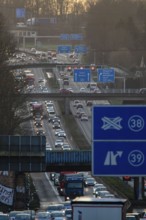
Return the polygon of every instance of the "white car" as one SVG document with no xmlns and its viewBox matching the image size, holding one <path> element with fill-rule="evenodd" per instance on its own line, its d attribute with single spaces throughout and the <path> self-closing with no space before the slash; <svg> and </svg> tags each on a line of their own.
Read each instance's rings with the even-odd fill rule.
<svg viewBox="0 0 146 220">
<path fill-rule="evenodd" d="M 63 131 L 59 131 L 61 132 L 58 132 L 57 136 L 59 137 L 63 137 L 66 138 L 66 133 Z"/>
<path fill-rule="evenodd" d="M 79 92 L 82 93 L 87 93 L 88 92 L 86 88 L 82 87 L 81 87 Z"/>
<path fill-rule="evenodd" d="M 88 121 L 88 115 L 84 114 L 82 114 L 80 119 L 82 120 L 80 121 Z"/>
<path fill-rule="evenodd" d="M 71 150 L 71 146 L 70 145 L 66 143 L 67 144 L 63 144 L 62 149 L 62 150 L 66 151 L 64 150 Z"/>
<path fill-rule="evenodd" d="M 49 143 L 46 143 L 46 150 L 52 150 L 52 148 Z"/>
<path fill-rule="evenodd" d="M 64 142 L 64 138 L 58 138 L 57 140 L 56 138 L 55 144 L 55 148 L 61 148 L 63 146 Z"/>
<path fill-rule="evenodd" d="M 36 219 L 39 220 L 51 220 L 51 213 L 44 211 L 38 211 L 36 214 Z"/>
<path fill-rule="evenodd" d="M 57 136 L 59 132 L 63 131 L 62 128 L 58 128 L 56 129 L 55 130 L 55 136 Z"/>
<path fill-rule="evenodd" d="M 103 190 L 106 190 L 107 189 L 106 186 L 105 186 L 102 184 L 95 184 L 93 188 L 93 193 L 95 196 L 96 192 Z"/>
</svg>

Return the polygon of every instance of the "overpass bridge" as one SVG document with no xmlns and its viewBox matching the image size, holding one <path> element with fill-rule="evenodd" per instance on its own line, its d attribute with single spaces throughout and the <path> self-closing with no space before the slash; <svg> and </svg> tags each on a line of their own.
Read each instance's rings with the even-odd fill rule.
<svg viewBox="0 0 146 220">
<path fill-rule="evenodd" d="M 9 67 L 12 69 L 16 69 L 33 68 L 41 68 L 45 69 L 46 68 L 51 69 L 56 67 L 61 70 L 62 70 L 66 67 L 70 67 L 74 68 L 76 67 L 81 68 L 79 67 L 87 68 L 91 68 L 92 70 L 92 66 L 89 64 L 85 64 L 71 63 L 67 62 L 69 63 L 58 63 L 42 62 L 37 62 L 33 63 L 17 63 L 15 64 L 9 63 Z M 113 68 L 115 71 L 116 75 L 126 78 L 127 76 L 131 74 L 132 73 L 129 73 L 127 69 L 122 70 L 124 69 L 120 67 L 109 67 L 109 68 Z M 96 68 L 103 68 L 105 67 L 102 65 L 96 65 Z M 108 68 L 107 65 L 105 68 Z"/>
<path fill-rule="evenodd" d="M 77 171 L 82 170 L 86 170 L 91 171 L 91 150 L 74 150 L 64 151 L 50 150 L 46 151 L 46 136 L 5 136 L 1 135 L 0 138 L 0 170 L 3 171 L 27 172 L 39 172 L 54 171 L 54 172 L 66 170 L 75 170 Z"/>
</svg>

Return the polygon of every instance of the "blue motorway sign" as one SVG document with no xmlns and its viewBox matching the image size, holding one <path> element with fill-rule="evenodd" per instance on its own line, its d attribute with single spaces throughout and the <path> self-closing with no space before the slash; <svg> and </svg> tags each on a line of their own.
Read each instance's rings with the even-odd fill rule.
<svg viewBox="0 0 146 220">
<path fill-rule="evenodd" d="M 90 82 L 91 72 L 91 70 L 87 68 L 83 68 L 85 69 L 74 69 L 74 82 Z"/>
<path fill-rule="evenodd" d="M 93 130 L 92 137 L 93 148 L 92 151 L 92 171 L 94 175 L 103 176 L 111 176 L 115 175 L 116 176 L 120 175 L 127 176 L 137 176 L 146 174 L 145 165 L 146 167 L 146 157 L 145 159 L 146 151 L 146 134 L 145 136 L 146 128 L 146 106 L 140 105 L 136 106 L 136 105 L 127 106 L 122 105 L 114 106 L 107 105 L 101 106 L 93 106 L 92 113 L 92 132 Z"/>
<path fill-rule="evenodd" d="M 115 81 L 115 70 L 111 68 L 99 68 L 97 69 L 98 77 L 98 82 L 105 83 L 110 83 Z"/>
<path fill-rule="evenodd" d="M 75 53 L 87 53 L 88 49 L 87 46 L 83 45 L 76 45 L 74 48 Z"/>
<path fill-rule="evenodd" d="M 131 142 L 127 141 L 123 142 L 119 141 L 120 142 L 110 141 L 106 142 L 100 141 L 102 142 L 95 142 L 94 144 L 92 159 L 92 171 L 93 175 L 104 176 L 145 176 L 146 174 L 146 142 L 139 142 L 135 141 Z"/>
<path fill-rule="evenodd" d="M 142 106 L 138 105 L 139 106 L 131 105 L 133 106 L 125 105 L 127 106 L 121 105 L 116 106 L 112 105 L 108 105 L 100 106 L 102 105 L 98 106 L 94 106 L 93 109 L 93 140 L 142 140 L 146 140 L 146 106 Z"/>
<path fill-rule="evenodd" d="M 83 34 L 79 33 L 80 34 L 73 33 L 75 34 L 61 34 L 60 36 L 60 40 L 83 40 Z"/>
<path fill-rule="evenodd" d="M 72 46 L 68 45 L 59 45 L 57 48 L 58 53 L 70 53 L 72 50 Z"/>
<path fill-rule="evenodd" d="M 25 8 L 16 8 L 16 18 L 25 18 L 26 11 Z"/>
</svg>

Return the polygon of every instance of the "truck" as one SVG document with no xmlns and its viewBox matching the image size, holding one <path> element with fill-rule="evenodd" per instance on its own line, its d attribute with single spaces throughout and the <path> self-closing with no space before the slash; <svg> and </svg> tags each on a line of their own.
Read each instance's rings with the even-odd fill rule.
<svg viewBox="0 0 146 220">
<path fill-rule="evenodd" d="M 38 118 L 42 119 L 43 117 L 43 104 L 41 103 L 35 103 L 31 105 L 32 109 L 33 117 L 34 119 Z"/>
<path fill-rule="evenodd" d="M 27 69 L 29 70 L 24 70 L 23 75 L 25 85 L 32 86 L 30 85 L 34 85 L 35 81 L 35 77 L 31 70 Z"/>
<path fill-rule="evenodd" d="M 27 19 L 26 24 L 28 26 L 43 26 L 41 25 L 45 26 L 48 26 L 50 23 L 50 18 L 45 17 L 39 18 L 34 17 L 32 18 Z"/>
<path fill-rule="evenodd" d="M 84 181 L 83 176 L 82 176 L 79 174 L 66 174 L 64 180 L 64 191 L 65 201 L 74 199 L 75 198 L 78 196 L 83 196 L 84 194 Z"/>
<path fill-rule="evenodd" d="M 128 206 L 127 200 L 122 198 L 98 198 L 83 196 L 85 197 L 78 197 L 74 199 L 71 201 L 73 220 L 90 220 L 88 219 L 97 220 L 108 220 L 106 219 L 115 220 L 125 220 L 126 218 L 126 213 Z"/>
<path fill-rule="evenodd" d="M 70 174 L 74 174 L 77 172 L 73 171 L 62 171 L 61 173 L 60 171 L 59 182 L 59 186 L 57 188 L 58 192 L 60 196 L 64 196 L 64 191 L 65 179 L 65 175 Z"/>
</svg>

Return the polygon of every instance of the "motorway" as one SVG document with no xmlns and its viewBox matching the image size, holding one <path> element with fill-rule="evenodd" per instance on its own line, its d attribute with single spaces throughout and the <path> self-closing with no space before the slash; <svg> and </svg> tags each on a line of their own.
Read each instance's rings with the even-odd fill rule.
<svg viewBox="0 0 146 220">
<path fill-rule="evenodd" d="M 84 88 L 87 92 L 87 83 L 74 83 L 73 76 L 69 75 L 69 86 L 63 86 L 62 83 L 63 82 L 59 72 L 57 68 L 53 68 L 52 71 L 47 74 L 44 73 L 41 68 L 32 68 L 31 70 L 35 77 L 35 83 L 34 87 L 27 87 L 26 95 L 32 96 L 35 94 L 41 95 L 42 94 L 47 94 L 51 93 L 55 89 L 48 86 L 47 80 L 55 74 L 61 88 L 69 88 L 73 89 L 73 94 L 78 92 L 82 95 L 80 91 L 80 88 Z M 64 198 L 59 196 L 56 186 L 54 186 L 53 182 L 49 178 L 49 173 L 31 173 L 36 190 L 39 196 L 41 205 L 41 209 L 45 209 L 50 203 L 59 203 L 64 201 Z M 91 119 L 92 121 L 91 114 L 91 106 L 87 106 L 85 100 L 79 100 L 83 107 L 79 109 L 83 111 L 87 115 L 87 120 L 82 121 L 77 115 L 77 109 L 74 105 L 74 98 L 70 101 L 70 110 L 72 114 L 81 130 L 83 135 L 85 136 L 90 146 L 91 146 Z M 37 101 L 42 103 L 44 111 L 44 116 L 42 122 L 42 126 L 47 142 L 47 148 L 49 145 L 49 149 L 55 149 L 55 142 L 56 138 L 54 130 L 51 123 L 48 122 L 48 115 L 46 106 L 46 102 L 48 102 L 51 100 L 47 96 L 40 101 L 34 96 L 32 101 Z M 58 103 L 56 100 L 53 100 L 53 103 L 56 115 L 60 117 L 61 122 L 61 126 L 65 132 L 67 136 L 66 141 L 72 149 L 77 148 L 75 141 L 72 137 L 68 128 L 64 127 L 64 121 L 63 116 L 60 111 Z M 38 128 L 36 127 L 33 118 L 30 122 L 30 126 L 27 123 L 23 124 L 25 131 L 30 127 L 27 135 L 30 135 L 30 129 L 33 135 L 37 135 Z M 92 187 L 86 187 L 85 190 L 85 195 L 92 195 Z M 96 101 L 91 101 L 95 104 L 108 104 L 110 103 L 100 100 Z M 29 100 L 27 104 L 30 114 L 31 114 L 30 108 L 30 104 Z M 42 82 L 40 82 L 40 79 L 43 79 Z M 48 79 L 45 77 L 48 76 Z"/>
<path fill-rule="evenodd" d="M 64 126 L 65 125 L 64 120 L 59 107 L 58 102 L 58 97 L 55 98 L 56 93 L 61 98 L 67 97 L 66 95 L 58 93 L 58 89 L 54 94 L 54 97 L 48 96 L 56 89 L 49 87 L 47 82 L 54 74 L 58 81 L 61 89 L 62 88 L 74 90 L 72 94 L 66 94 L 68 95 L 70 110 L 78 126 L 83 133 L 80 135 L 84 135 L 88 142 L 90 147 L 92 143 L 92 139 L 91 135 L 92 125 L 92 115 L 91 106 L 87 106 L 87 100 L 93 99 L 92 100 L 92 105 L 109 105 L 109 101 L 106 101 L 106 97 L 108 97 L 108 94 L 104 94 L 104 100 L 102 92 L 101 94 L 99 89 L 99 93 L 92 95 L 87 87 L 87 83 L 74 83 L 73 76 L 68 73 L 69 77 L 69 86 L 63 85 L 63 81 L 60 72 L 57 68 L 54 68 L 47 74 L 44 73 L 41 68 L 33 68 L 32 71 L 35 75 L 35 86 L 27 91 L 26 94 L 30 96 L 30 100 L 41 102 L 43 104 L 44 112 L 44 117 L 42 121 L 43 123 L 42 127 L 47 140 L 47 146 L 49 146 L 49 149 L 55 149 L 55 142 L 56 138 L 54 130 L 51 123 L 48 122 L 48 117 L 46 105 L 46 101 L 53 100 L 53 103 L 56 115 L 60 117 L 61 122 L 61 126 L 67 135 L 66 142 L 71 146 L 71 150 L 78 146 L 76 146 L 75 140 L 73 140 L 71 135 L 69 129 Z M 41 205 L 41 209 L 45 209 L 49 203 L 59 203 L 64 201 L 64 198 L 59 196 L 56 187 L 53 183 L 49 178 L 49 173 L 31 173 L 34 183 L 36 189 L 40 199 Z M 77 109 L 74 105 L 76 100 L 80 100 L 79 101 L 82 105 L 79 111 L 83 111 L 86 115 L 88 120 L 81 120 L 77 115 Z M 37 135 L 38 128 L 34 125 L 34 121 L 33 118 L 30 122 L 30 129 L 27 134 L 26 130 L 26 135 L 30 135 L 30 130 L 33 135 Z M 85 195 L 92 195 L 92 187 L 87 187 L 85 191 Z M 139 94 L 132 96 L 134 100 L 138 97 L 145 101 L 145 96 L 139 96 Z M 122 94 L 114 94 L 113 97 L 121 97 L 122 100 Z M 131 95 L 125 93 L 125 99 L 131 98 Z M 25 123 L 24 129 L 27 130 L 28 126 L 29 125 Z M 27 106 L 30 108 L 30 104 L 28 100 Z M 43 79 L 44 81 L 40 83 L 39 80 Z M 92 96 L 88 99 L 88 94 Z M 94 95 L 97 97 L 94 100 Z M 46 75 L 49 76 L 47 80 Z M 86 94 L 86 101 L 84 98 Z"/>
</svg>

